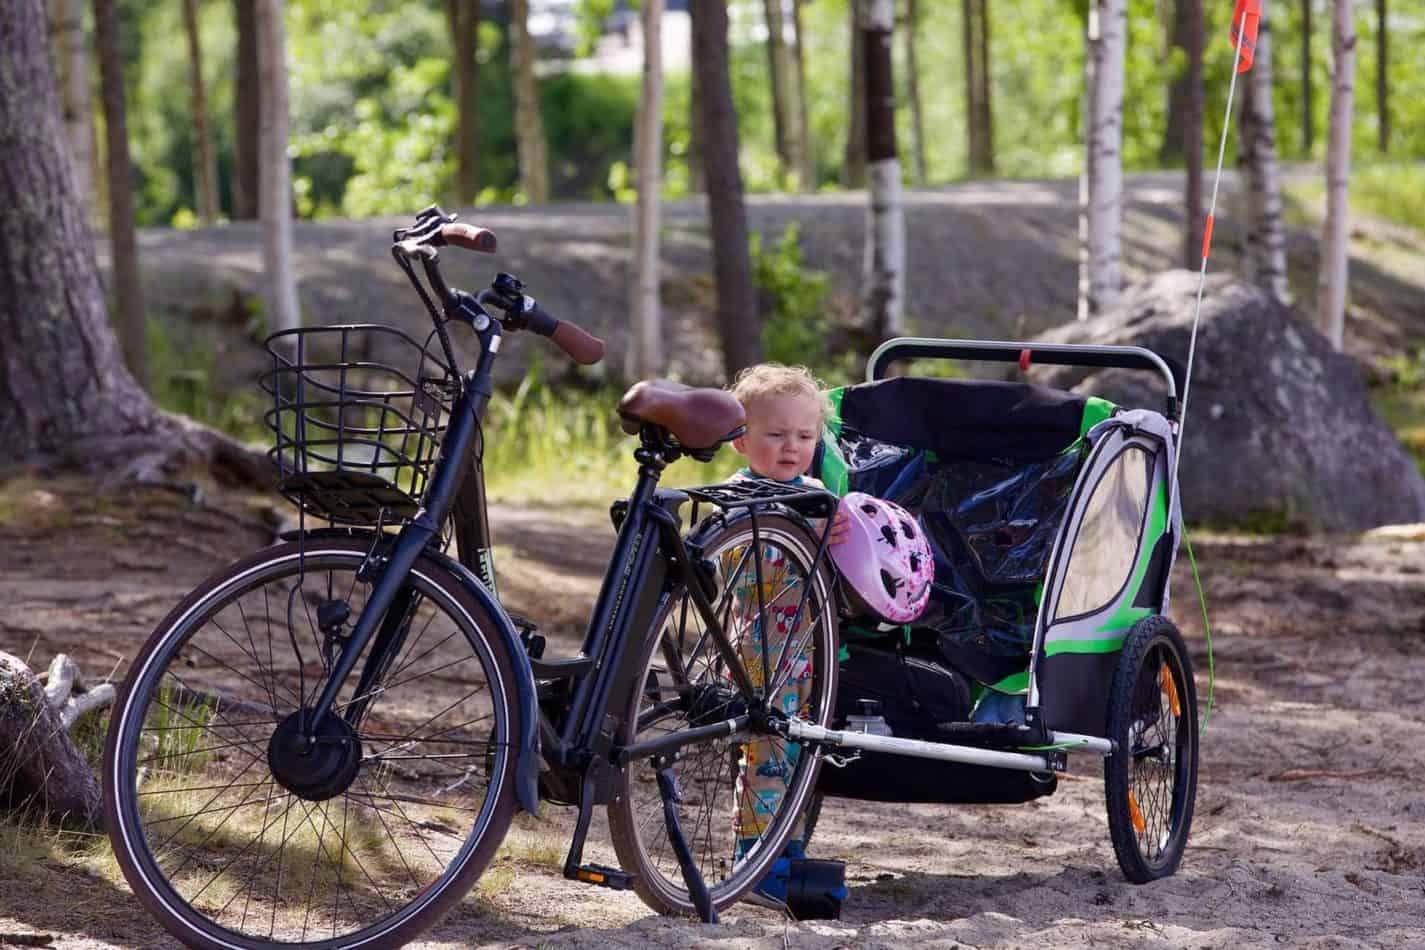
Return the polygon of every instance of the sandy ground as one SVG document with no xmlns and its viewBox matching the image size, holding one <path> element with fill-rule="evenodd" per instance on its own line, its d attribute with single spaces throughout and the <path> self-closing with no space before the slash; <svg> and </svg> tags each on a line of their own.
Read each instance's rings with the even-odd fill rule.
<svg viewBox="0 0 1425 950">
<path fill-rule="evenodd" d="M 1077 759 L 1054 797 L 1019 806 L 908 806 L 829 801 L 816 834 L 814 857 L 845 859 L 852 892 L 841 921 L 797 924 L 755 907 L 739 908 L 714 927 L 650 916 L 636 897 L 563 881 L 557 870 L 573 815 L 549 806 L 543 819 L 521 816 L 481 887 L 418 946 L 684 947 L 1295 946 L 1425 946 L 1425 798 L 1417 778 L 1425 768 L 1425 727 L 1411 702 L 1425 682 L 1425 529 L 1391 538 L 1197 537 L 1197 551 L 1214 626 L 1215 706 L 1203 741 L 1197 814 L 1183 868 L 1170 879 L 1137 888 L 1122 879 L 1109 844 L 1098 761 Z M 202 576 L 271 536 L 261 510 L 224 497 L 222 507 L 196 506 L 177 493 L 146 488 L 99 495 L 81 483 L 0 481 L 0 648 L 44 663 L 64 649 L 95 675 L 121 668 L 155 622 Z M 10 847 L 0 852 L 0 946 L 147 947 L 172 945 L 135 903 L 95 842 L 87 847 Z M 555 651 L 573 648 L 613 535 L 602 512 L 500 505 L 494 515 L 503 594 L 512 609 L 543 617 Z M 1206 641 L 1185 557 L 1174 580 L 1174 614 L 1193 645 L 1200 696 L 1208 689 Z M 589 858 L 612 863 L 601 816 L 596 822 Z"/>
</svg>

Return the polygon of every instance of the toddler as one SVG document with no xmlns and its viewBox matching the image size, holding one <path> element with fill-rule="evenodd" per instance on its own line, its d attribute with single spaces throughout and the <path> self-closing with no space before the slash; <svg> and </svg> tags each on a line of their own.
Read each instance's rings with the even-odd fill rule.
<svg viewBox="0 0 1425 950">
<path fill-rule="evenodd" d="M 764 363 L 742 371 L 731 390 L 746 412 L 746 432 L 732 444 L 748 463 L 732 480 L 762 479 L 788 485 L 822 488 L 821 482 L 807 474 L 831 405 L 806 367 Z M 781 669 L 790 673 L 772 702 L 789 716 L 812 713 L 807 708 L 812 667 L 803 642 L 813 611 L 809 601 L 800 618 L 794 618 L 806 579 L 804 572 L 772 544 L 762 543 L 763 601 L 771 628 L 767 631 L 759 618 L 756 575 L 750 560 L 731 581 L 734 606 L 730 635 L 735 639 L 754 687 L 762 687 L 766 678 L 762 658 L 775 665 L 787 640 L 792 641 Z M 739 856 L 755 844 L 775 813 L 798 761 L 799 743 L 774 743 L 760 737 L 742 745 L 737 784 L 738 810 L 736 820 Z M 803 856 L 801 817 L 787 847 L 790 858 Z M 724 553 L 723 574 L 736 570 L 743 553 L 740 548 Z M 839 543 L 846 531 L 841 517 L 836 518 L 830 543 Z M 771 874 L 759 889 L 785 899 L 771 883 Z"/>
</svg>

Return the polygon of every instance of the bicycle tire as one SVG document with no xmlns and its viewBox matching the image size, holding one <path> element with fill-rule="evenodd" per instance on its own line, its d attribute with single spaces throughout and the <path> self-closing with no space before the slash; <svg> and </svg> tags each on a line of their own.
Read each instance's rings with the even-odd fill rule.
<svg viewBox="0 0 1425 950">
<path fill-rule="evenodd" d="M 1177 869 L 1186 847 L 1194 810 L 1198 763 L 1198 730 L 1196 693 L 1188 651 L 1177 628 L 1165 617 L 1154 615 L 1135 623 L 1125 640 L 1115 672 L 1107 717 L 1107 733 L 1117 751 L 1104 760 L 1105 794 L 1110 834 L 1119 866 L 1130 883 L 1141 884 L 1171 875 Z"/>
<path fill-rule="evenodd" d="M 131 666 L 113 709 L 104 762 L 105 821 L 115 856 L 135 895 L 171 934 L 189 947 L 251 950 L 281 946 L 318 950 L 401 946 L 431 926 L 468 892 L 502 842 L 513 814 L 519 716 L 513 669 L 502 642 L 486 634 L 495 622 L 443 567 L 423 555 L 411 570 L 408 634 L 381 684 L 368 692 L 356 740 L 323 740 L 338 752 L 311 751 L 355 769 L 343 790 L 285 785 L 272 772 L 284 760 L 272 735 L 317 693 L 319 671 L 303 651 L 308 635 L 321 660 L 320 619 L 313 622 L 312 604 L 347 603 L 351 622 L 359 615 L 357 570 L 367 555 L 370 539 L 309 539 L 266 548 L 232 565 L 195 589 L 159 624 Z M 363 656 L 339 696 L 334 715 L 351 704 Z M 269 608 L 255 632 L 246 615 L 261 602 Z M 435 793 L 453 768 L 465 768 L 459 783 Z M 286 591 L 286 611 L 272 609 L 273 595 Z M 426 715 L 459 693 L 463 699 L 432 716 Z M 468 677 L 472 657 L 479 666 L 475 690 Z M 481 717 L 451 725 L 480 707 Z"/>
<path fill-rule="evenodd" d="M 685 799 L 681 804 L 683 830 L 699 862 L 713 906 L 720 911 L 737 902 L 759 882 L 785 845 L 812 796 L 821 756 L 789 753 L 798 744 L 766 739 L 769 764 L 782 754 L 782 765 L 790 764 L 791 778 L 754 845 L 739 854 L 736 829 L 728 827 L 727 841 L 713 841 L 727 825 L 712 816 L 719 797 L 705 787 L 722 773 L 733 780 L 732 791 L 742 776 L 749 743 L 720 739 L 684 748 L 675 768 Z M 651 762 L 634 760 L 619 775 L 608 811 L 612 842 L 622 867 L 634 873 L 634 889 L 648 906 L 663 915 L 697 915 L 668 839 Z M 666 695 L 692 694 L 690 687 L 711 685 L 724 676 L 695 641 L 693 651 L 673 647 L 675 642 L 687 645 L 687 620 L 703 627 L 680 584 L 665 601 L 641 653 L 638 682 L 645 684 L 629 698 L 618 742 L 628 745 L 638 732 L 640 710 L 652 710 Z M 834 712 L 837 663 L 836 613 L 830 568 L 824 557 L 803 610 L 808 618 L 792 628 L 800 639 L 811 644 L 807 667 L 812 683 L 802 709 L 811 710 L 806 720 L 826 727 Z M 779 514 L 758 514 L 758 535 L 762 545 L 780 547 L 807 577 L 818 543 L 802 520 Z M 697 540 L 709 562 L 720 563 L 723 555 L 751 547 L 751 520 L 744 515 L 713 523 Z M 728 608 L 737 575 L 718 577 L 713 603 L 721 611 Z M 676 650 L 685 670 L 697 670 L 699 654 L 704 657 L 701 677 L 685 674 L 683 682 L 674 682 L 672 653 Z M 721 798 L 736 814 L 735 791 Z M 695 717 L 684 713 L 680 723 L 687 727 Z M 676 769 L 692 761 L 693 768 Z"/>
</svg>

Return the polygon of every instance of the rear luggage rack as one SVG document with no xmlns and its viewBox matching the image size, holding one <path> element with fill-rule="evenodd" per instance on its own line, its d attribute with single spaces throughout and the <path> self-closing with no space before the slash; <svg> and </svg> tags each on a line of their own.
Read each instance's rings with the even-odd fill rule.
<svg viewBox="0 0 1425 950">
<path fill-rule="evenodd" d="M 761 507 L 766 505 L 780 504 L 810 518 L 827 518 L 835 511 L 838 501 L 835 495 L 821 488 L 793 485 L 760 479 L 748 479 L 720 484 L 683 489 L 684 494 L 697 501 L 707 503 L 724 510 Z"/>
</svg>

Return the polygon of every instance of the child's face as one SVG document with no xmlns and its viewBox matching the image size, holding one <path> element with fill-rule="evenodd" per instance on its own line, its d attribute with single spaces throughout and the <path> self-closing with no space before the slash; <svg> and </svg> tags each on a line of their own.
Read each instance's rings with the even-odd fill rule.
<svg viewBox="0 0 1425 950">
<path fill-rule="evenodd" d="M 746 435 L 734 440 L 734 448 L 747 457 L 749 468 L 757 475 L 782 481 L 789 481 L 809 470 L 817 442 L 821 435 L 821 415 L 819 406 L 813 398 L 802 395 L 762 396 L 747 407 Z"/>
</svg>

